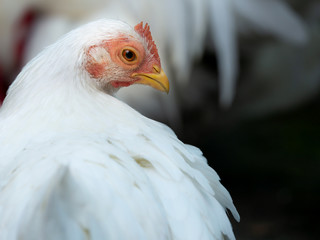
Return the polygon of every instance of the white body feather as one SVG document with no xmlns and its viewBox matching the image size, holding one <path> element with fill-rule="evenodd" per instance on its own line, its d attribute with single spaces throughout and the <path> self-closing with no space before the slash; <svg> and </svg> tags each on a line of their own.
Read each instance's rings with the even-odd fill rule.
<svg viewBox="0 0 320 240">
<path fill-rule="evenodd" d="M 111 96 L 96 90 L 82 66 L 83 48 L 111 35 L 117 29 L 128 31 L 129 27 L 121 22 L 108 20 L 102 20 L 75 30 L 42 52 L 26 66 L 9 89 L 8 95 L 0 111 L 0 239 L 10 240 L 65 239 L 182 239 L 223 239 L 224 235 L 230 239 L 234 239 L 231 225 L 224 209 L 229 208 L 236 219 L 240 219 L 228 192 L 221 184 L 215 171 L 208 166 L 200 150 L 194 147 L 183 144 L 167 126 L 144 117 L 124 103 Z"/>
</svg>

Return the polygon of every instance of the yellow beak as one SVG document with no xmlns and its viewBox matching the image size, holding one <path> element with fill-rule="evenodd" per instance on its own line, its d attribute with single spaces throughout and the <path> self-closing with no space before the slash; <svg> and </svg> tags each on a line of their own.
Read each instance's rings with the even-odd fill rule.
<svg viewBox="0 0 320 240">
<path fill-rule="evenodd" d="M 168 93 L 169 91 L 169 82 L 167 77 L 163 70 L 164 69 L 160 69 L 157 65 L 153 66 L 154 73 L 134 73 L 133 72 L 132 77 L 139 77 L 139 80 L 134 83 L 141 84 L 143 84 L 148 85 L 160 91 L 162 91 Z"/>
</svg>

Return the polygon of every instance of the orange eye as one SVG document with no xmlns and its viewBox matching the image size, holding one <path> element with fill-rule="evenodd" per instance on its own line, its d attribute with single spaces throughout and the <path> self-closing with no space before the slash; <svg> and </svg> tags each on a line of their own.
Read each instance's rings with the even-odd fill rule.
<svg viewBox="0 0 320 240">
<path fill-rule="evenodd" d="M 122 55 L 123 59 L 130 63 L 135 61 L 137 58 L 136 54 L 133 50 L 129 49 L 125 49 L 122 51 Z"/>
</svg>

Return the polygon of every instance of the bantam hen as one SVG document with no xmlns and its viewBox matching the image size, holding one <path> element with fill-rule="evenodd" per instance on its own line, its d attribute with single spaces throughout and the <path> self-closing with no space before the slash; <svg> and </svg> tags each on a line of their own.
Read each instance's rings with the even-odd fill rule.
<svg viewBox="0 0 320 240">
<path fill-rule="evenodd" d="M 113 94 L 121 87 L 137 84 L 146 84 L 166 93 L 169 89 L 168 80 L 162 69 L 156 46 L 152 39 L 148 25 L 138 24 L 134 29 L 121 21 L 113 20 L 98 20 L 74 30 L 46 49 L 25 66 L 11 86 L 0 111 L 0 239 L 9 240 L 65 240 L 89 239 L 94 240 L 109 239 L 234 239 L 232 228 L 226 213 L 226 208 L 230 209 L 235 219 L 239 221 L 239 216 L 228 192 L 222 185 L 216 172 L 208 166 L 206 160 L 198 148 L 181 143 L 169 127 L 143 116 L 124 103 L 116 99 Z"/>
</svg>

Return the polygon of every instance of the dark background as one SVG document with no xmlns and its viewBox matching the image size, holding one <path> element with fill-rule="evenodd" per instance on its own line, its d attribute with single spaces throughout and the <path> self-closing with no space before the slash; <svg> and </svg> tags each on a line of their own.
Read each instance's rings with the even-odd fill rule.
<svg viewBox="0 0 320 240">
<path fill-rule="evenodd" d="M 193 131 L 185 131 L 181 138 L 187 142 L 193 139 L 191 143 L 202 149 L 210 164 L 220 175 L 222 182 L 231 194 L 241 217 L 240 224 L 233 221 L 233 225 L 237 239 L 316 239 L 320 232 L 318 225 L 320 190 L 319 162 L 320 154 L 319 141 L 318 137 L 320 133 L 319 120 L 320 122 L 319 109 L 320 98 L 306 106 L 287 113 L 262 119 L 246 121 L 232 125 L 214 126 L 204 129 L 189 128 Z M 197 137 L 194 137 L 196 131 Z"/>
<path fill-rule="evenodd" d="M 221 110 L 212 115 L 200 110 L 196 113 L 185 111 L 183 119 L 184 127 L 182 131 L 178 132 L 178 136 L 185 142 L 192 144 L 200 148 L 208 160 L 209 164 L 216 170 L 222 180 L 222 184 L 228 189 L 241 216 L 240 224 L 232 220 L 235 233 L 237 239 L 264 239 L 268 240 L 303 239 L 318 239 L 320 232 L 318 219 L 320 212 L 319 202 L 320 198 L 320 149 L 319 145 L 320 125 L 320 96 L 299 106 L 283 112 L 260 117 L 232 121 L 228 116 L 232 110 Z"/>
</svg>

